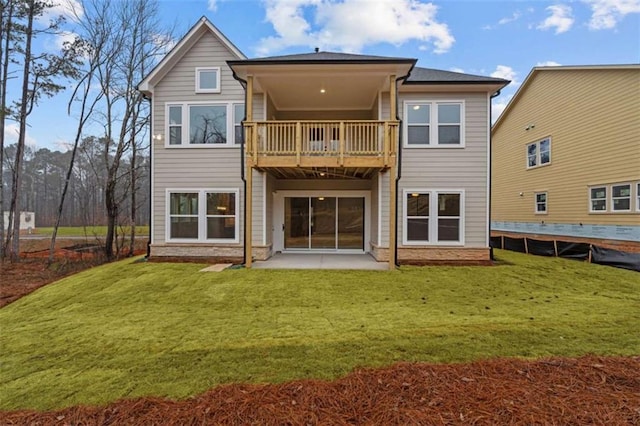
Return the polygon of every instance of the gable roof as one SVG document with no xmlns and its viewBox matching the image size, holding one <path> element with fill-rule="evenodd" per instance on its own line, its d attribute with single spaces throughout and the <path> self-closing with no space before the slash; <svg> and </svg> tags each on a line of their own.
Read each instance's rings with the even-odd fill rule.
<svg viewBox="0 0 640 426">
<path fill-rule="evenodd" d="M 138 85 L 138 90 L 144 93 L 150 93 L 153 87 L 189 50 L 202 36 L 208 32 L 212 34 L 221 41 L 226 48 L 239 59 L 246 59 L 246 56 L 214 25 L 203 15 L 198 22 L 191 28 L 171 50 L 150 72 Z"/>
<path fill-rule="evenodd" d="M 640 64 L 610 64 L 608 65 L 583 65 L 561 66 L 554 66 L 534 67 L 529 73 L 522 84 L 518 89 L 494 124 L 491 129 L 492 132 L 498 128 L 506 118 L 515 105 L 523 95 L 533 80 L 537 77 L 539 73 L 549 71 L 560 71 L 565 72 L 591 70 L 607 70 L 640 69 Z"/>
<path fill-rule="evenodd" d="M 481 84 L 490 83 L 507 84 L 511 81 L 505 79 L 482 76 L 449 71 L 418 67 L 414 67 L 409 77 L 405 80 L 404 84 L 422 84 L 426 83 L 431 84 L 449 84 L 453 83 L 462 84 Z"/>
</svg>

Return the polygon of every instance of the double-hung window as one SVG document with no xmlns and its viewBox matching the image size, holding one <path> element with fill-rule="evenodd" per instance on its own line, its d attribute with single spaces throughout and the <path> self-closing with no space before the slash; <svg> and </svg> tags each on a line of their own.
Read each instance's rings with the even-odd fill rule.
<svg viewBox="0 0 640 426">
<path fill-rule="evenodd" d="M 527 168 L 531 168 L 545 165 L 550 163 L 551 157 L 551 138 L 546 138 L 541 140 L 528 144 L 526 148 L 527 158 Z"/>
<path fill-rule="evenodd" d="M 538 214 L 546 214 L 547 212 L 547 193 L 545 192 L 541 192 L 539 193 L 535 193 L 535 213 Z"/>
<path fill-rule="evenodd" d="M 201 190 L 167 190 L 168 206 L 167 241 L 191 241 L 236 243 L 239 239 L 238 230 L 239 223 L 237 215 L 239 198 L 237 189 L 205 189 Z"/>
<path fill-rule="evenodd" d="M 464 191 L 432 190 L 405 190 L 404 195 L 404 206 L 403 243 L 409 245 L 438 244 L 464 244 L 463 216 L 464 208 L 463 203 Z"/>
<path fill-rule="evenodd" d="M 197 67 L 195 77 L 196 85 L 195 89 L 196 93 L 220 93 L 220 67 Z"/>
<path fill-rule="evenodd" d="M 226 146 L 240 144 L 242 135 L 241 122 L 244 115 L 244 104 L 238 104 L 214 102 L 210 103 L 199 102 L 197 103 L 177 103 L 167 104 L 167 125 L 166 132 L 169 146 Z"/>
<path fill-rule="evenodd" d="M 621 184 L 619 185 L 612 185 L 611 190 L 612 204 L 611 202 L 612 211 L 617 212 L 631 211 L 631 184 Z"/>
<path fill-rule="evenodd" d="M 590 190 L 590 212 L 605 212 L 607 209 L 607 186 L 591 187 Z"/>
<path fill-rule="evenodd" d="M 407 101 L 404 105 L 404 119 L 405 147 L 464 147 L 464 102 L 460 101 Z"/>
</svg>

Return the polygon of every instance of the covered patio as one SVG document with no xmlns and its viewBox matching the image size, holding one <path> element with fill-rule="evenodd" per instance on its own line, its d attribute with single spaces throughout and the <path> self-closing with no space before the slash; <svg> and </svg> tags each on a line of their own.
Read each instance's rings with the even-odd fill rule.
<svg viewBox="0 0 640 426">
<path fill-rule="evenodd" d="M 377 262 L 370 254 L 355 254 L 299 253 L 277 253 L 266 261 L 254 261 L 252 267 L 256 269 L 340 269 L 363 270 L 389 270 L 389 266 L 387 262 Z"/>
</svg>

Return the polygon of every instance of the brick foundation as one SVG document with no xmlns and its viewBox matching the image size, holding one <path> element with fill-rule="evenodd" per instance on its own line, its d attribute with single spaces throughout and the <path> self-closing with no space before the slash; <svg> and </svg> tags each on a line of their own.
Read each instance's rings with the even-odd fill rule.
<svg viewBox="0 0 640 426">
<path fill-rule="evenodd" d="M 445 264 L 478 265 L 491 264 L 489 248 L 448 247 L 398 247 L 398 263 L 409 265 L 432 265 Z M 371 244 L 371 254 L 376 260 L 381 262 L 388 261 L 389 257 L 389 248 Z"/>
</svg>

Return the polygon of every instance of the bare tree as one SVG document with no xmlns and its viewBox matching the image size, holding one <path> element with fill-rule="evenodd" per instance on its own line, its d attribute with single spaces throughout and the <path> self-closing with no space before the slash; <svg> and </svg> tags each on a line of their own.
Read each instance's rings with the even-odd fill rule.
<svg viewBox="0 0 640 426">
<path fill-rule="evenodd" d="M 157 59 L 159 53 L 164 51 L 165 44 L 171 39 L 159 33 L 162 26 L 159 21 L 157 2 L 152 0 L 123 0 L 115 3 L 102 0 L 88 0 L 84 3 L 85 17 L 81 26 L 81 36 L 91 45 L 95 44 L 96 35 L 90 28 L 95 24 L 103 25 L 110 29 L 110 37 L 102 53 L 103 59 L 95 69 L 104 96 L 100 104 L 100 111 L 104 126 L 102 153 L 105 167 L 104 193 L 107 218 L 107 233 L 105 241 L 105 255 L 109 258 L 114 256 L 114 244 L 123 200 L 128 197 L 123 196 L 131 169 L 123 167 L 123 161 L 141 135 L 143 124 L 147 121 L 148 110 L 143 107 L 144 100 L 136 88 L 137 83 L 143 79 L 145 73 Z"/>
<path fill-rule="evenodd" d="M 34 29 L 34 20 L 43 15 L 47 9 L 53 7 L 51 2 L 40 0 L 25 0 L 16 4 L 17 16 L 22 16 L 26 22 L 23 27 L 24 44 L 18 42 L 15 48 L 23 54 L 22 85 L 21 95 L 16 107 L 19 130 L 12 183 L 12 191 L 10 203 L 10 223 L 13 218 L 12 229 L 7 232 L 7 246 L 11 260 L 15 261 L 19 259 L 20 206 L 19 197 L 21 186 L 23 160 L 26 135 L 27 119 L 34 107 L 43 96 L 51 97 L 65 88 L 58 81 L 60 77 L 73 78 L 77 75 L 76 67 L 77 63 L 72 51 L 64 50 L 59 54 L 45 53 L 36 54 L 32 49 L 33 39 L 39 34 L 45 33 L 49 34 L 57 32 L 64 18 L 60 17 L 48 23 L 44 29 Z"/>
</svg>

